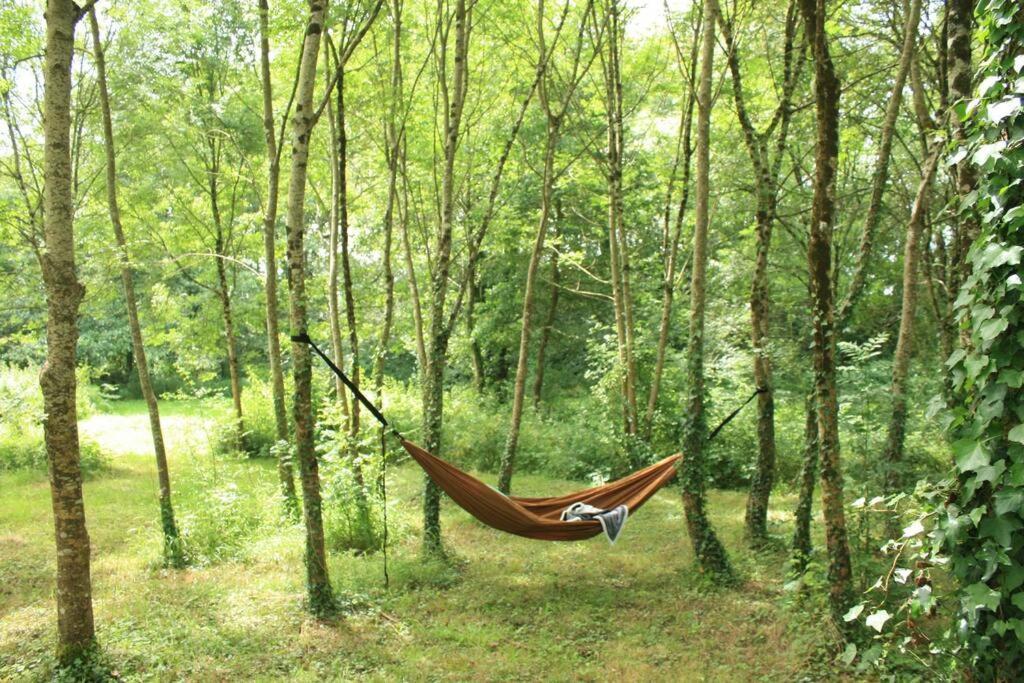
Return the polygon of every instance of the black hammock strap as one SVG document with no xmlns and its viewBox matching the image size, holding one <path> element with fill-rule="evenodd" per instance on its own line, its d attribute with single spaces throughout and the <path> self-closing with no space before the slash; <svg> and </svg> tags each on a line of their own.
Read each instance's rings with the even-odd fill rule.
<svg viewBox="0 0 1024 683">
<path fill-rule="evenodd" d="M 376 405 L 371 402 L 351 380 L 317 345 L 305 332 L 290 337 L 292 342 L 308 344 L 316 353 L 341 380 L 352 393 L 385 429 L 389 429 L 397 436 L 401 437 L 397 430 L 392 427 Z"/>
<path fill-rule="evenodd" d="M 304 343 L 310 346 L 325 363 L 342 381 L 353 394 L 384 428 L 390 430 L 395 436 L 402 438 L 401 434 L 393 426 L 392 428 L 377 406 L 372 403 L 351 380 L 312 340 L 306 332 L 290 336 L 292 342 L 299 343 Z M 708 436 L 708 441 L 713 440 L 723 428 L 731 422 L 756 396 L 767 391 L 765 387 L 758 387 L 747 399 L 722 420 Z"/>
</svg>

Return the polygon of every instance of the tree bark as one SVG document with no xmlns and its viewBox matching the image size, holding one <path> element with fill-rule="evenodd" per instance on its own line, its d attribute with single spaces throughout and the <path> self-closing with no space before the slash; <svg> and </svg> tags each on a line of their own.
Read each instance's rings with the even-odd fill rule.
<svg viewBox="0 0 1024 683">
<path fill-rule="evenodd" d="M 394 315 L 394 291 L 395 281 L 392 262 L 394 219 L 398 199 L 399 155 L 403 153 L 404 122 L 399 126 L 397 106 L 404 101 L 401 52 L 403 0 L 393 0 L 391 6 L 393 29 L 391 86 L 388 116 L 385 126 L 385 144 L 388 151 L 388 189 L 383 226 L 384 240 L 382 260 L 385 289 L 384 314 L 381 329 L 379 347 L 375 361 L 373 382 L 378 404 L 382 406 L 385 364 L 392 331 Z"/>
<path fill-rule="evenodd" d="M 846 295 L 838 307 L 836 315 L 837 327 L 841 331 L 865 283 L 867 266 L 873 247 L 873 237 L 879 220 L 884 192 L 888 181 L 889 164 L 896 125 L 902 101 L 904 87 L 914 59 L 921 8 L 921 0 L 910 0 L 905 19 L 903 41 L 899 64 L 886 106 L 872 180 L 871 194 L 864 221 L 854 271 Z"/>
<path fill-rule="evenodd" d="M 684 428 L 684 456 L 680 469 L 682 496 L 690 539 L 701 570 L 723 581 L 732 581 L 733 575 L 728 557 L 707 515 L 705 499 L 707 428 L 704 400 L 705 385 L 704 368 L 704 324 L 706 295 L 707 239 L 709 224 L 709 163 L 712 86 L 716 18 L 718 7 L 716 0 L 705 0 L 703 10 L 703 28 L 700 53 L 701 64 L 697 95 L 696 204 L 691 280 L 690 321 L 687 367 L 688 388 L 687 413 Z"/>
<path fill-rule="evenodd" d="M 46 180 L 43 192 L 45 249 L 41 261 L 47 307 L 47 353 L 40 377 L 44 406 L 44 435 L 48 462 L 57 556 L 56 587 L 58 633 L 58 659 L 68 665 L 96 645 L 91 590 L 90 549 L 82 487 L 76 401 L 77 314 L 85 291 L 76 276 L 74 246 L 72 177 L 70 152 L 71 76 L 75 29 L 79 10 L 72 0 L 47 0 L 46 13 L 46 42 L 44 80 L 44 171 Z"/>
<path fill-rule="evenodd" d="M 903 458 L 907 413 L 907 401 L 906 390 L 914 335 L 918 285 L 917 274 L 920 257 L 920 241 L 929 208 L 929 196 L 939 157 L 940 145 L 934 145 L 935 149 L 930 154 L 924 169 L 907 226 L 904 250 L 901 317 L 893 363 L 891 388 L 892 396 L 891 413 L 884 456 L 886 494 L 891 495 L 901 490 L 904 484 L 900 469 Z M 896 531 L 896 516 L 890 518 L 890 531 Z"/>
<path fill-rule="evenodd" d="M 549 117 L 545 145 L 540 214 L 537 231 L 527 271 L 523 295 L 523 305 L 521 321 L 521 331 L 514 388 L 511 421 L 501 465 L 498 481 L 498 490 L 507 495 L 510 491 L 525 398 L 525 387 L 528 371 L 529 343 L 532 330 L 533 300 L 536 277 L 544 246 L 551 209 L 552 187 L 554 180 L 554 158 L 559 136 L 560 124 Z"/>
<path fill-rule="evenodd" d="M 972 68 L 971 39 L 974 22 L 975 0 L 950 0 L 947 4 L 948 58 L 948 97 L 951 105 L 970 100 L 972 96 L 973 73 Z M 959 213 L 957 229 L 952 248 L 950 292 L 958 292 L 969 271 L 967 253 L 971 244 L 978 235 L 979 223 L 971 211 Z M 957 194 L 963 199 L 973 191 L 977 183 L 977 174 L 973 163 L 969 156 L 955 165 L 954 174 Z M 959 144 L 965 144 L 967 136 L 964 127 L 964 122 L 953 108 L 950 118 L 953 130 L 953 140 Z"/>
<path fill-rule="evenodd" d="M 339 258 L 339 246 L 346 190 L 342 188 L 346 181 L 342 178 L 344 162 L 340 156 L 345 153 L 344 131 L 338 131 L 338 121 L 343 115 L 336 112 L 328 94 L 328 118 L 330 129 L 331 191 L 330 218 L 328 253 L 328 289 L 327 293 L 329 322 L 333 360 L 340 369 L 346 366 L 344 355 L 338 282 L 341 262 Z M 351 417 L 353 409 L 357 410 L 356 402 L 350 407 L 348 390 L 341 378 L 334 376 L 335 397 L 340 402 L 347 429 L 351 429 Z M 339 79 L 343 78 L 342 73 L 343 67 L 338 65 Z"/>
<path fill-rule="evenodd" d="M 117 180 L 112 118 L 106 74 L 105 56 L 94 6 L 88 11 L 93 44 L 103 128 L 108 209 L 117 247 L 132 345 L 132 355 L 139 378 L 141 391 L 147 406 L 156 462 L 159 486 L 159 500 L 163 538 L 163 555 L 165 565 L 177 568 L 184 566 L 185 558 L 174 515 L 169 471 L 156 394 L 152 385 L 139 317 L 131 259 L 122 225 L 117 193 Z"/>
<path fill-rule="evenodd" d="M 207 139 L 211 162 L 208 168 L 209 195 L 215 233 L 215 261 L 217 277 L 217 294 L 220 301 L 225 338 L 232 401 L 236 424 L 235 440 L 237 449 L 245 449 L 245 433 L 242 403 L 242 389 L 230 289 L 226 270 L 227 248 L 219 202 L 220 142 L 213 139 L 212 133 L 207 133 Z"/>
<path fill-rule="evenodd" d="M 815 408 L 815 398 L 813 388 L 806 397 L 804 447 L 797 507 L 795 512 L 794 531 L 792 543 L 792 568 L 795 575 L 803 575 L 807 568 L 812 550 L 811 527 L 813 508 L 813 499 L 818 470 L 819 456 L 817 414 Z"/>
<path fill-rule="evenodd" d="M 774 481 L 776 454 L 774 422 L 774 396 L 772 363 L 768 348 L 770 307 L 768 260 L 774 223 L 776 218 L 781 164 L 787 140 L 792 111 L 792 99 L 803 63 L 804 47 L 802 43 L 796 53 L 794 47 L 798 23 L 798 16 L 794 4 L 790 4 L 785 21 L 785 34 L 783 50 L 783 89 L 774 115 L 763 134 L 756 130 L 747 110 L 739 58 L 733 37 L 731 24 L 719 16 L 725 40 L 736 111 L 753 170 L 756 207 L 755 214 L 755 257 L 750 298 L 752 355 L 755 386 L 764 390 L 758 396 L 758 414 L 757 423 L 758 455 L 746 507 L 745 532 L 753 544 L 763 544 L 767 539 L 767 515 L 770 496 Z M 771 136 L 777 128 L 777 137 L 771 145 Z"/>
<path fill-rule="evenodd" d="M 263 125 L 267 148 L 268 167 L 267 172 L 267 201 L 263 223 L 263 242 L 266 267 L 264 286 L 268 351 L 275 423 L 275 434 L 278 444 L 286 443 L 290 434 L 286 412 L 284 379 L 280 345 L 277 282 L 276 233 L 280 177 L 280 156 L 275 125 L 270 64 L 268 0 L 259 0 L 260 68 L 263 114 Z M 278 473 L 286 512 L 293 516 L 298 514 L 298 503 L 290 455 L 284 447 L 279 447 L 277 451 Z"/>
<path fill-rule="evenodd" d="M 306 266 L 304 238 L 305 230 L 304 205 L 310 137 L 316 121 L 312 102 L 321 37 L 323 31 L 326 3 L 321 0 L 311 0 L 298 79 L 296 107 L 292 122 L 293 137 L 287 211 L 290 306 L 290 323 L 293 336 L 307 332 L 307 304 L 305 288 Z M 335 603 L 327 569 L 318 465 L 314 448 L 314 417 L 311 395 L 312 373 L 310 351 L 307 344 L 292 342 L 294 385 L 293 417 L 295 424 L 295 441 L 302 482 L 306 549 L 305 557 L 309 608 L 315 615 L 327 615 L 335 609 Z"/>
<path fill-rule="evenodd" d="M 689 72 L 689 91 L 680 124 L 680 142 L 666 194 L 666 201 L 663 219 L 663 248 L 664 256 L 662 290 L 662 302 L 658 340 L 644 423 L 644 434 L 648 440 L 651 436 L 664 368 L 673 309 L 679 249 L 688 202 L 693 150 L 692 139 L 692 123 L 696 96 L 695 89 L 697 60 L 699 47 L 698 34 L 701 26 L 697 23 L 690 57 Z M 681 194 L 675 217 L 674 227 L 670 235 L 672 197 L 676 168 L 682 165 Z"/>
<path fill-rule="evenodd" d="M 551 291 L 546 319 L 541 331 L 541 336 L 538 344 L 537 363 L 532 391 L 532 397 L 534 409 L 539 409 L 543 390 L 546 352 L 557 315 L 557 308 L 559 301 L 560 289 L 559 252 L 556 244 L 551 256 Z M 558 236 L 560 232 L 560 226 L 563 219 L 561 199 L 557 198 L 555 202 L 555 235 Z"/>
<path fill-rule="evenodd" d="M 628 245 L 625 241 L 625 229 L 623 225 L 622 176 L 623 159 L 622 90 L 620 72 L 621 53 L 619 48 L 620 32 L 618 0 L 607 0 L 604 19 L 608 52 L 604 64 L 605 98 L 608 146 L 607 155 L 608 211 L 609 229 L 609 254 L 618 349 L 622 375 L 624 428 L 627 435 L 637 434 L 636 367 L 633 355 L 632 307 L 628 281 Z"/>
<path fill-rule="evenodd" d="M 445 312 L 451 257 L 454 215 L 454 168 L 466 95 L 468 76 L 468 52 L 471 16 L 472 10 L 467 8 L 466 0 L 456 0 L 454 15 L 455 35 L 451 97 L 447 98 L 448 88 L 446 83 L 443 88 L 446 98 L 443 147 L 444 161 L 434 267 L 431 279 L 430 322 L 426 353 L 426 366 L 423 397 L 423 432 L 425 449 L 436 454 L 442 453 L 443 401 L 443 387 L 450 331 L 448 327 Z M 424 497 L 424 529 L 423 546 L 427 555 L 443 555 L 440 521 L 440 488 L 426 475 Z"/>
<path fill-rule="evenodd" d="M 839 151 L 838 123 L 840 90 L 830 55 L 826 31 L 826 0 L 799 0 L 815 67 L 814 92 L 817 126 L 815 153 L 815 172 L 808 253 L 808 262 L 812 299 L 814 377 L 818 432 L 823 509 L 829 562 L 830 606 L 835 624 L 841 632 L 846 625 L 842 618 L 847 610 L 851 597 L 852 572 L 843 505 L 843 483 L 840 454 L 835 356 L 834 295 L 831 273 L 836 171 Z"/>
</svg>

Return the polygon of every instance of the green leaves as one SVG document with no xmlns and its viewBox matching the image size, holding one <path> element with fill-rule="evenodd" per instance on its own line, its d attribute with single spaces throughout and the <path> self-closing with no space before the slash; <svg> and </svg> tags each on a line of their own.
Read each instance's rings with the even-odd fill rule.
<svg viewBox="0 0 1024 683">
<path fill-rule="evenodd" d="M 957 466 L 960 472 L 968 472 L 973 471 L 990 464 L 990 456 L 982 443 L 971 439 L 962 439 L 953 443 L 952 447 L 956 460 Z"/>
</svg>

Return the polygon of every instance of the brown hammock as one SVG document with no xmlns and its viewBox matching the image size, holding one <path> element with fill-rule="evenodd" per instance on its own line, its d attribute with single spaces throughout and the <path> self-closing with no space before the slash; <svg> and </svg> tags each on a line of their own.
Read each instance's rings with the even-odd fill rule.
<svg viewBox="0 0 1024 683">
<path fill-rule="evenodd" d="M 507 496 L 403 438 L 402 445 L 410 455 L 454 502 L 483 523 L 501 531 L 538 540 L 571 541 L 587 539 L 603 532 L 599 520 L 560 521 L 562 510 L 577 502 L 583 502 L 602 509 L 611 509 L 625 504 L 630 514 L 634 513 L 659 489 L 673 479 L 682 454 L 673 455 L 614 482 L 557 497 L 529 498 Z"/>
</svg>

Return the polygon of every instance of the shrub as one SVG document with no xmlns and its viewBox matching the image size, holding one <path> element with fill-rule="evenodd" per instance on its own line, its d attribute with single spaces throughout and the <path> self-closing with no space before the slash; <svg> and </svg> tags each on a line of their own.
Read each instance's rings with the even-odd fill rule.
<svg viewBox="0 0 1024 683">
<path fill-rule="evenodd" d="M 0 470 L 46 470 L 47 462 L 42 422 L 44 413 L 42 395 L 39 386 L 39 369 L 24 367 L 0 366 L 0 431 Z M 81 469 L 85 475 L 93 475 L 106 467 L 106 459 L 97 443 L 84 439 L 80 439 Z M 94 413 L 95 407 L 88 382 L 88 372 L 84 369 L 78 369 L 78 396 L 79 418 Z"/>
<path fill-rule="evenodd" d="M 217 480 L 216 475 L 200 475 L 199 481 L 179 490 L 189 491 L 189 495 L 178 503 L 178 519 L 184 552 L 188 562 L 196 566 L 206 566 L 228 561 L 245 560 L 250 543 L 261 534 L 261 529 L 273 522 L 272 501 L 278 500 L 273 489 L 262 487 L 243 494 L 232 480 Z"/>
</svg>

